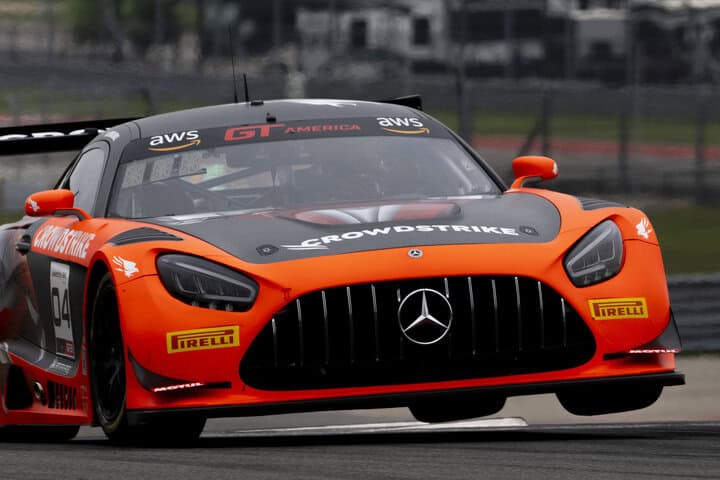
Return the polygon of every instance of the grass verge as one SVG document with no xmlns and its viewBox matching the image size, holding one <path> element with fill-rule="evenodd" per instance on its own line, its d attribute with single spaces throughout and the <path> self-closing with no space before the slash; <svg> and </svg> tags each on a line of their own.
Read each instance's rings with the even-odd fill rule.
<svg viewBox="0 0 720 480">
<path fill-rule="evenodd" d="M 552 137 L 604 141 L 617 141 L 619 134 L 619 120 L 617 116 L 601 115 L 556 114 L 551 119 L 550 130 Z M 630 137 L 631 142 L 667 144 L 694 144 L 696 133 L 696 126 L 692 120 L 677 118 L 657 118 L 641 116 L 631 124 Z M 495 135 L 526 136 L 532 130 L 537 118 L 531 114 L 494 111 L 476 112 L 473 118 L 474 132 L 479 135 Z M 720 145 L 720 122 L 715 121 L 707 123 L 705 135 L 707 145 Z M 458 126 L 457 114 L 449 111 L 432 111 L 431 114 L 457 132 Z"/>
<path fill-rule="evenodd" d="M 667 274 L 711 272 L 720 272 L 720 207 L 716 206 L 697 207 L 693 206 L 685 206 L 648 212 L 659 240 L 663 255 Z"/>
</svg>

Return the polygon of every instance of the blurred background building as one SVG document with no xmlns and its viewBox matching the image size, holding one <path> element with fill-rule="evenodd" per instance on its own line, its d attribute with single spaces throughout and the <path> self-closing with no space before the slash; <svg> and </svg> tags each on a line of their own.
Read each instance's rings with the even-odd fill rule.
<svg viewBox="0 0 720 480">
<path fill-rule="evenodd" d="M 720 0 L 267 0 L 0 0 L 0 125 L 133 116 L 230 101 L 233 93 L 230 55 L 234 55 L 238 71 L 248 75 L 252 97 L 273 98 L 293 96 L 381 99 L 413 93 L 422 93 L 427 110 L 461 133 L 508 180 L 512 158 L 521 153 L 543 153 L 556 157 L 562 174 L 550 187 L 578 194 L 626 197 L 637 203 L 665 203 L 672 201 L 714 205 L 720 198 Z M 50 185 L 69 161 L 67 154 L 0 159 L 0 210 L 17 210 L 27 192 Z"/>
</svg>

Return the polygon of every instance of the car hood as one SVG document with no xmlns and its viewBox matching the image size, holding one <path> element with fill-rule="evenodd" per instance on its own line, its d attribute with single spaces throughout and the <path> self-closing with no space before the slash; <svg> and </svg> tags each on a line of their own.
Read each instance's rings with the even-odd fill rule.
<svg viewBox="0 0 720 480">
<path fill-rule="evenodd" d="M 502 195 L 328 206 L 291 210 L 267 210 L 248 212 L 223 212 L 210 214 L 163 217 L 149 221 L 202 239 L 243 260 L 254 263 L 266 263 L 390 248 L 440 245 L 518 243 L 543 243 L 555 240 L 560 228 L 560 216 L 555 206 L 549 201 L 534 194 L 522 193 L 511 193 Z"/>
</svg>

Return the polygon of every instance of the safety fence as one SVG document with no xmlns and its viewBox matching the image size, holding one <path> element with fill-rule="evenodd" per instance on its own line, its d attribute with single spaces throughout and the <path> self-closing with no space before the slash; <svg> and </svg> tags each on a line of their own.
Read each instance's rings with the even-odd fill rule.
<svg viewBox="0 0 720 480">
<path fill-rule="evenodd" d="M 699 274 L 671 276 L 668 280 L 671 302 L 680 333 L 683 345 L 683 352 L 695 352 L 720 351 L 720 273 L 714 274 Z"/>
</svg>

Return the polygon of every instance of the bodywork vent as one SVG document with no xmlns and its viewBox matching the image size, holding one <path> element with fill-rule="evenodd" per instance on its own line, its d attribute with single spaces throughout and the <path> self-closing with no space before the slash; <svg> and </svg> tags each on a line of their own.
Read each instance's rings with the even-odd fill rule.
<svg viewBox="0 0 720 480">
<path fill-rule="evenodd" d="M 580 203 L 582 208 L 587 211 L 599 209 L 604 208 L 611 208 L 615 207 L 626 208 L 626 206 L 621 204 L 600 199 L 589 198 L 581 197 L 576 197 Z"/>
<path fill-rule="evenodd" d="M 142 227 L 124 232 L 113 237 L 109 242 L 117 246 L 126 245 L 136 243 L 152 241 L 182 241 L 182 238 L 162 231 L 147 227 Z"/>
<path fill-rule="evenodd" d="M 47 394 L 48 404 L 48 408 L 64 410 L 75 410 L 77 406 L 77 391 L 75 388 L 50 381 L 49 380 L 47 386 L 48 390 Z"/>
</svg>

